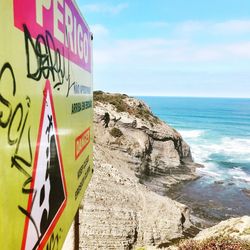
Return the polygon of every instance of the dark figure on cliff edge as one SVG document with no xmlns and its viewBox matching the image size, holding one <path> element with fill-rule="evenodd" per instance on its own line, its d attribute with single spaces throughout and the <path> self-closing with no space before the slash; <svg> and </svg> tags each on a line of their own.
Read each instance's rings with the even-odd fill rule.
<svg viewBox="0 0 250 250">
<path fill-rule="evenodd" d="M 102 119 L 104 122 L 105 128 L 109 128 L 108 127 L 110 120 L 110 116 L 108 112 L 106 112 L 103 117 Z"/>
</svg>

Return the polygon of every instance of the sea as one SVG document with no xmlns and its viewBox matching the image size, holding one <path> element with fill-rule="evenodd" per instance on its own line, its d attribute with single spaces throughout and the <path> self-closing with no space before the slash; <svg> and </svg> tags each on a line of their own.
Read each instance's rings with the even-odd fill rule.
<svg viewBox="0 0 250 250">
<path fill-rule="evenodd" d="M 173 196 L 180 201 L 192 207 L 195 213 L 199 213 L 202 216 L 216 220 L 220 220 L 243 215 L 250 215 L 250 99 L 216 98 L 171 97 L 138 97 L 142 100 L 146 102 L 154 114 L 176 129 L 190 146 L 194 161 L 203 165 L 205 167 L 196 169 L 200 178 L 181 187 Z"/>
</svg>

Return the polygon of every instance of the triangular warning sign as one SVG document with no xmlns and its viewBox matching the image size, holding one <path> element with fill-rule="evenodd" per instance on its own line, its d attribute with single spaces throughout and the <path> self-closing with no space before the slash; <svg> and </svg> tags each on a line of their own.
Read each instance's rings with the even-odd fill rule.
<svg viewBox="0 0 250 250">
<path fill-rule="evenodd" d="M 57 125 L 52 96 L 52 93 L 49 80 L 47 81 L 45 87 L 38 135 L 31 186 L 32 192 L 29 197 L 28 208 L 28 215 L 25 222 L 25 226 L 22 245 L 22 250 L 41 249 L 43 248 L 51 234 L 66 205 L 66 200 L 67 196 L 61 153 L 57 129 Z"/>
</svg>

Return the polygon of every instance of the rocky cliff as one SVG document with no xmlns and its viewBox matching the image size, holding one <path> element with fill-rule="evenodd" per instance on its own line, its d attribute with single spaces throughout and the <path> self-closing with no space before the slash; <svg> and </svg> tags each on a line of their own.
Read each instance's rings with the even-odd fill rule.
<svg viewBox="0 0 250 250">
<path fill-rule="evenodd" d="M 207 229 L 202 230 L 195 238 L 195 240 L 202 240 L 206 239 L 210 237 L 225 236 L 223 237 L 227 236 L 250 242 L 250 216 L 242 216 L 244 217 L 234 218 L 220 222 L 219 224 Z"/>
<path fill-rule="evenodd" d="M 193 239 L 183 241 L 177 246 L 172 246 L 166 249 L 171 250 L 214 250 L 250 250 L 250 216 L 242 216 L 244 217 L 234 218 L 220 222 L 219 224 L 214 226 L 210 228 L 205 229 L 202 231 Z"/>
<path fill-rule="evenodd" d="M 153 115 L 148 106 L 142 101 L 123 95 L 118 94 L 114 95 L 97 92 L 95 95 L 95 114 L 94 118 L 95 132 L 95 143 L 110 150 L 111 155 L 122 158 L 125 166 L 134 171 L 140 182 L 146 185 L 152 190 L 163 195 L 171 186 L 186 180 L 191 180 L 197 177 L 194 172 L 195 168 L 189 147 L 177 131 Z"/>
<path fill-rule="evenodd" d="M 95 147 L 94 155 L 95 163 L 95 172 L 86 194 L 80 214 L 81 222 L 81 249 L 133 249 L 137 246 L 149 246 L 166 247 L 181 238 L 186 234 L 194 234 L 192 225 L 189 219 L 189 209 L 184 205 L 163 196 L 169 188 L 181 182 L 196 178 L 195 169 L 189 147 L 183 140 L 179 133 L 153 115 L 147 105 L 143 102 L 125 95 L 114 95 L 97 92 L 95 96 L 95 113 L 94 117 Z"/>
</svg>

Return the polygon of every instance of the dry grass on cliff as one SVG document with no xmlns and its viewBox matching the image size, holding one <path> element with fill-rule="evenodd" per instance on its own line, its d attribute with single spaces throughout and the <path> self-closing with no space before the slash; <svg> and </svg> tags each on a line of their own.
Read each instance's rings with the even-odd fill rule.
<svg viewBox="0 0 250 250">
<path fill-rule="evenodd" d="M 105 93 L 101 91 L 95 91 L 94 94 L 94 102 L 109 103 L 115 106 L 117 110 L 117 112 L 130 112 L 129 107 L 124 101 L 125 98 L 129 96 L 125 95 L 119 94 L 111 94 Z"/>
<path fill-rule="evenodd" d="M 186 240 L 181 243 L 179 247 L 179 250 L 250 250 L 250 243 L 241 240 L 226 236 L 220 236 L 218 237 L 212 237 L 208 239 L 201 241 L 190 240 Z"/>
<path fill-rule="evenodd" d="M 125 100 L 126 98 L 130 98 L 127 95 L 123 94 L 113 94 L 105 93 L 101 91 L 95 91 L 94 94 L 94 102 L 108 103 L 114 105 L 118 113 L 119 112 L 126 112 L 139 118 L 143 120 L 147 120 L 151 122 L 157 123 L 159 121 L 157 117 L 153 115 L 151 111 L 141 102 L 140 102 L 138 106 L 132 107 L 127 104 Z"/>
</svg>

